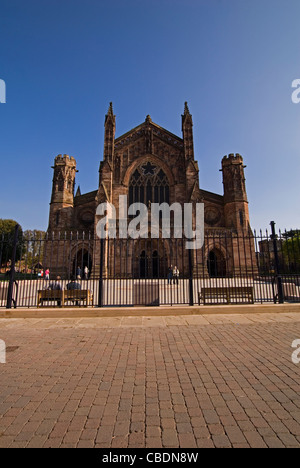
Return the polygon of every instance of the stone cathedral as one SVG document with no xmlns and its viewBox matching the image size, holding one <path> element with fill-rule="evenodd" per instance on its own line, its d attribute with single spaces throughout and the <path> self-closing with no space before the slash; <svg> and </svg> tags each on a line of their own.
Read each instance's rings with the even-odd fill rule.
<svg viewBox="0 0 300 468">
<path fill-rule="evenodd" d="M 128 206 L 135 202 L 141 202 L 147 205 L 166 202 L 171 205 L 175 202 L 184 203 L 204 203 L 205 229 L 205 243 L 200 252 L 193 252 L 193 262 L 200 266 L 204 276 L 229 276 L 235 273 L 238 267 L 241 274 L 252 263 L 255 256 L 253 245 L 249 241 L 249 248 L 243 247 L 243 259 L 239 254 L 239 266 L 236 261 L 239 237 L 251 235 L 244 171 L 245 166 L 241 155 L 230 154 L 222 159 L 222 170 L 224 191 L 223 196 L 202 189 L 199 185 L 199 169 L 194 153 L 192 116 L 186 102 L 182 118 L 182 137 L 177 136 L 153 122 L 149 114 L 143 123 L 116 138 L 116 119 L 111 102 L 105 119 L 103 159 L 100 164 L 98 188 L 93 192 L 82 194 L 79 187 L 75 194 L 76 160 L 68 155 L 59 155 L 55 158 L 53 184 L 49 221 L 48 234 L 69 233 L 79 233 L 80 241 L 74 242 L 74 246 L 68 244 L 68 252 L 55 252 L 60 263 L 55 272 L 65 276 L 69 274 L 63 258 L 70 259 L 75 270 L 75 264 L 88 265 L 92 276 L 96 278 L 100 267 L 100 243 L 96 241 L 96 226 L 99 220 L 96 211 L 99 204 L 108 201 L 118 209 L 119 195 L 128 196 Z M 111 277 L 121 277 L 126 270 L 126 277 L 165 277 L 167 266 L 177 264 L 181 272 L 187 269 L 187 255 L 177 254 L 172 238 L 161 243 L 144 239 L 132 243 L 125 255 L 119 254 L 112 256 L 109 251 L 113 246 L 107 247 L 104 257 L 104 274 Z M 46 262 L 52 262 L 48 254 Z M 150 270 L 146 268 L 147 259 Z M 114 261 L 114 267 L 109 263 Z"/>
</svg>

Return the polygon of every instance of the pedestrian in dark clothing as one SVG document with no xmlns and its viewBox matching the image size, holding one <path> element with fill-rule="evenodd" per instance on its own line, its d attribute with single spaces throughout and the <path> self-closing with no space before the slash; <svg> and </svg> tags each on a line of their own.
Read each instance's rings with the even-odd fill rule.
<svg viewBox="0 0 300 468">
<path fill-rule="evenodd" d="M 72 277 L 71 280 L 71 282 L 67 284 L 67 290 L 81 290 L 81 284 L 76 281 L 74 277 Z"/>
<path fill-rule="evenodd" d="M 61 277 L 59 276 L 57 276 L 56 281 L 50 283 L 47 289 L 50 290 L 56 291 L 60 291 L 62 290 L 62 286 L 60 282 L 61 281 Z M 57 300 L 57 306 L 60 307 L 61 305 L 61 300 Z"/>
<path fill-rule="evenodd" d="M 81 279 L 82 273 L 80 266 L 79 268 L 78 266 L 76 272 L 77 278 L 80 277 Z"/>
<path fill-rule="evenodd" d="M 57 276 L 56 281 L 49 284 L 49 285 L 48 289 L 51 290 L 62 290 L 62 287 L 60 281 L 61 281 L 61 277 L 59 276 Z"/>
<path fill-rule="evenodd" d="M 171 265 L 168 270 L 168 285 L 171 285 L 172 284 L 173 274 L 173 269 L 172 265 Z"/>
<path fill-rule="evenodd" d="M 81 290 L 81 284 L 76 281 L 75 277 L 72 277 L 71 280 L 71 282 L 67 284 L 67 290 Z M 76 306 L 79 306 L 79 301 L 75 301 Z M 80 280 L 81 279 L 80 275 L 79 277 L 76 277 Z"/>
</svg>

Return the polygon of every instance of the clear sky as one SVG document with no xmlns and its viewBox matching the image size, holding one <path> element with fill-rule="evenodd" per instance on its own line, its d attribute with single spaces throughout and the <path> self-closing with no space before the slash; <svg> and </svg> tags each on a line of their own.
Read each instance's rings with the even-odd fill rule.
<svg viewBox="0 0 300 468">
<path fill-rule="evenodd" d="M 300 0 L 90 0 L 0 0 L 0 79 L 5 80 L 7 88 L 6 104 L 0 104 L 0 218 L 14 218 L 26 229 L 47 229 L 54 159 L 57 154 L 65 153 L 76 157 L 79 171 L 77 181 L 83 193 L 97 189 L 99 164 L 103 154 L 104 118 L 111 100 L 117 120 L 117 137 L 140 124 L 149 113 L 153 121 L 181 137 L 181 116 L 186 100 L 193 116 L 195 153 L 200 169 L 200 188 L 222 194 L 221 158 L 230 153 L 239 153 L 244 157 L 251 224 L 256 229 L 266 229 L 272 219 L 277 222 L 277 228 L 300 228 L 299 186 L 300 182 L 300 105 L 292 102 L 292 81 L 300 78 Z"/>
</svg>

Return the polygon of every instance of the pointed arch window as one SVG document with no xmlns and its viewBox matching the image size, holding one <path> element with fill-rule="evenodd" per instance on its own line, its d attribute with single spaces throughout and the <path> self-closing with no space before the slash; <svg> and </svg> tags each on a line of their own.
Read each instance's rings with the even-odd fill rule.
<svg viewBox="0 0 300 468">
<path fill-rule="evenodd" d="M 129 205 L 139 202 L 148 205 L 152 203 L 169 203 L 170 197 L 169 181 L 164 171 L 159 167 L 154 165 L 149 161 L 137 168 L 131 177 L 129 185 Z"/>
</svg>

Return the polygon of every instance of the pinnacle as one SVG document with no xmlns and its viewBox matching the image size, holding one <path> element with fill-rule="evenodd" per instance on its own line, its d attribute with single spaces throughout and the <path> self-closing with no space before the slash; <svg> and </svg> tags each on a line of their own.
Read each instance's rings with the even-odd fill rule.
<svg viewBox="0 0 300 468">
<path fill-rule="evenodd" d="M 108 115 L 114 116 L 113 115 L 113 104 L 111 101 L 109 107 L 108 111 Z"/>
<path fill-rule="evenodd" d="M 105 117 L 105 123 L 106 125 L 107 121 L 109 121 L 114 123 L 115 119 L 115 117 L 113 111 L 113 105 L 111 101 L 109 105 L 108 111 Z"/>
<path fill-rule="evenodd" d="M 184 115 L 190 115 L 190 113 L 187 101 L 186 101 L 184 105 Z"/>
</svg>

